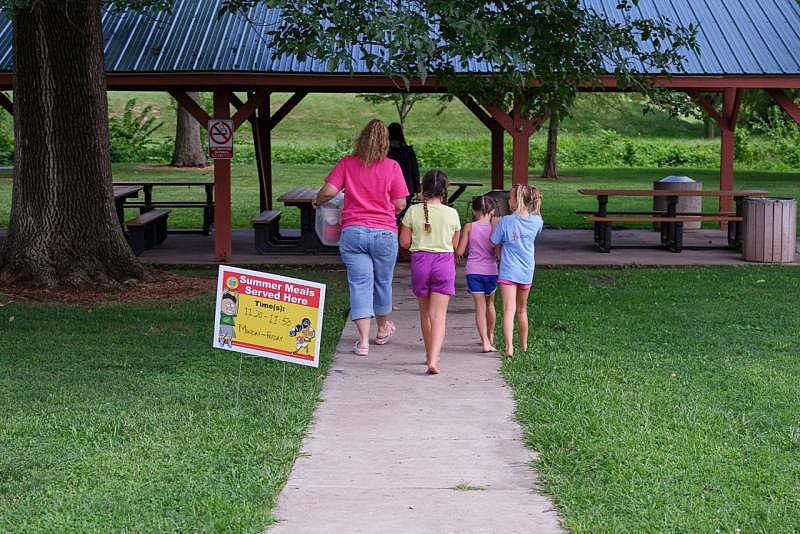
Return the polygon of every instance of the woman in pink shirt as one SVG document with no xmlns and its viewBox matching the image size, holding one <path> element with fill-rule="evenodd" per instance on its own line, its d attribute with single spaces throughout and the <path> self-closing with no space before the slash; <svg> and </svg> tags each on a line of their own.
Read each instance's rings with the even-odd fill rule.
<svg viewBox="0 0 800 534">
<path fill-rule="evenodd" d="M 392 280 L 398 249 L 396 214 L 405 208 L 408 191 L 401 169 L 397 162 L 388 158 L 389 141 L 387 128 L 380 120 L 374 119 L 368 123 L 359 136 L 353 153 L 341 159 L 327 177 L 313 204 L 315 208 L 331 199 L 341 190 L 345 191 L 342 215 L 342 231 L 339 244 L 341 257 L 346 267 L 350 292 L 351 318 L 356 324 L 359 336 L 353 350 L 356 355 L 368 356 L 371 318 L 375 316 L 378 327 L 375 343 L 381 345 L 387 343 L 395 331 L 395 325 L 388 318 L 392 308 Z"/>
</svg>

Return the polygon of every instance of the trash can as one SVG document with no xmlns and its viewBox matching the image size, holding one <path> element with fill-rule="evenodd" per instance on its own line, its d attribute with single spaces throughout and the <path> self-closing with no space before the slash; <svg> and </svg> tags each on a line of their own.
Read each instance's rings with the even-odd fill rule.
<svg viewBox="0 0 800 534">
<path fill-rule="evenodd" d="M 694 180 L 687 176 L 668 176 L 653 182 L 653 190 L 684 191 L 701 191 L 703 186 L 702 182 Z M 702 211 L 702 197 L 695 197 L 683 196 L 678 198 L 677 210 L 679 213 L 684 212 L 693 213 Z M 665 197 L 653 196 L 653 211 L 666 211 L 667 207 L 667 201 Z M 699 229 L 701 226 L 701 221 L 683 222 L 683 229 Z M 660 223 L 654 223 L 654 230 L 660 231 Z"/>
<path fill-rule="evenodd" d="M 797 207 L 795 199 L 781 198 L 746 198 L 744 202 L 744 226 L 742 252 L 744 260 L 754 262 L 777 263 L 789 263 L 794 261 L 797 243 L 796 238 L 796 215 Z"/>
<path fill-rule="evenodd" d="M 496 205 L 496 209 L 495 214 L 499 216 L 509 215 L 509 206 L 508 204 L 509 190 L 494 189 L 480 196 L 486 196 L 494 200 Z M 469 216 L 471 219 L 471 210 Z"/>
</svg>

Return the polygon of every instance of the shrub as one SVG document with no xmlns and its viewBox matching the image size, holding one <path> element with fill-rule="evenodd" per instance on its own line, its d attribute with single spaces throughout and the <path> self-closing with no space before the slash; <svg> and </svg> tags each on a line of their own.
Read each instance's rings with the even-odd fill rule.
<svg viewBox="0 0 800 534">
<path fill-rule="evenodd" d="M 147 159 L 148 154 L 151 143 L 150 136 L 164 124 L 160 122 L 156 122 L 156 118 L 151 115 L 152 106 L 148 105 L 139 112 L 135 112 L 136 99 L 131 99 L 126 102 L 123 114 L 119 116 L 112 116 L 109 120 L 109 134 L 111 149 L 111 162 L 122 162 L 143 161 Z"/>
</svg>

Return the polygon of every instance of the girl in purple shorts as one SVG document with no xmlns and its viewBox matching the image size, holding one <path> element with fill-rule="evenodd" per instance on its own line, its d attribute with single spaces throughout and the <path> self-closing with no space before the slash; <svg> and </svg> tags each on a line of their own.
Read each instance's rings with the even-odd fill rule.
<svg viewBox="0 0 800 534">
<path fill-rule="evenodd" d="M 474 221 L 464 224 L 456 254 L 460 260 L 468 249 L 469 253 L 466 262 L 466 282 L 475 304 L 475 319 L 482 346 L 482 352 L 494 352 L 494 331 L 496 320 L 494 297 L 497 288 L 498 270 L 494 246 L 491 242 L 490 236 L 496 224 L 493 224 L 493 215 L 495 211 L 495 202 L 487 196 L 473 198 L 472 205 Z"/>
<path fill-rule="evenodd" d="M 403 217 L 399 235 L 400 246 L 411 251 L 412 290 L 418 300 L 421 326 L 426 353 L 427 374 L 438 374 L 440 355 L 445 335 L 447 309 L 450 297 L 455 294 L 455 263 L 454 250 L 458 242 L 461 227 L 458 212 L 444 204 L 447 194 L 448 179 L 444 173 L 438 170 L 431 170 L 422 178 L 422 203 L 411 206 Z"/>
</svg>

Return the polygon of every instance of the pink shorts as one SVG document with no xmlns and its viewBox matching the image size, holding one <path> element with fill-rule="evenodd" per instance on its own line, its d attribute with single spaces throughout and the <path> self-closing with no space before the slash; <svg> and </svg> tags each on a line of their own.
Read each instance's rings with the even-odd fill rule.
<svg viewBox="0 0 800 534">
<path fill-rule="evenodd" d="M 498 279 L 497 283 L 499 284 L 513 286 L 517 286 L 518 288 L 525 289 L 530 289 L 532 285 L 533 284 L 528 284 L 518 283 L 503 279 Z"/>
</svg>

